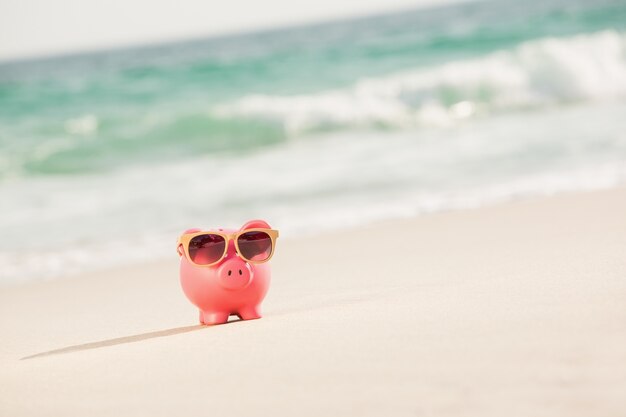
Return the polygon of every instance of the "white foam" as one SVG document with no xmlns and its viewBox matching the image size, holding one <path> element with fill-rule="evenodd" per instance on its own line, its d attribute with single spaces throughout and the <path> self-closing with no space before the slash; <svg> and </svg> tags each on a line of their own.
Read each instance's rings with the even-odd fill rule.
<svg viewBox="0 0 626 417">
<path fill-rule="evenodd" d="M 98 130 L 99 124 L 98 118 L 92 114 L 88 114 L 76 118 L 68 119 L 64 124 L 66 132 L 71 134 L 78 135 L 89 135 L 93 134 Z"/>
<path fill-rule="evenodd" d="M 510 51 L 499 51 L 481 58 L 448 63 L 432 68 L 423 68 L 378 78 L 361 79 L 351 87 L 312 94 L 287 96 L 256 94 L 246 96 L 234 102 L 220 105 L 212 109 L 212 114 L 223 118 L 262 118 L 282 124 L 289 133 L 296 134 L 313 129 L 337 126 L 357 127 L 382 125 L 402 128 L 420 126 L 449 126 L 474 115 L 494 111 L 536 106 L 574 100 L 600 100 L 626 96 L 626 35 L 610 30 L 592 34 L 561 38 L 548 38 L 526 42 Z"/>
<path fill-rule="evenodd" d="M 470 209 L 532 196 L 549 195 L 562 192 L 607 189 L 626 182 L 626 165 L 621 162 L 582 169 L 566 171 L 554 171 L 490 185 L 438 192 L 429 191 L 382 195 L 378 198 L 367 195 L 349 195 L 344 198 L 322 199 L 313 199 L 303 204 L 284 205 L 276 204 L 261 210 L 270 222 L 280 227 L 283 238 L 318 234 L 331 230 L 340 230 L 390 218 L 407 218 L 422 214 L 450 210 Z M 0 251 L 0 285 L 16 284 L 30 280 L 44 280 L 62 276 L 66 277 L 90 271 L 157 260 L 170 256 L 174 259 L 174 238 L 186 227 L 170 228 L 169 232 L 148 233 L 140 232 L 136 235 L 114 240 L 106 237 L 99 241 L 75 241 L 67 245 L 58 245 L 43 249 L 28 248 Z M 236 223 L 228 223 L 228 215 L 221 215 L 219 225 L 237 227 Z M 190 215 L 187 219 L 187 226 L 217 226 L 213 224 L 194 223 Z M 162 230 L 164 225 L 155 224 L 155 228 Z"/>
</svg>

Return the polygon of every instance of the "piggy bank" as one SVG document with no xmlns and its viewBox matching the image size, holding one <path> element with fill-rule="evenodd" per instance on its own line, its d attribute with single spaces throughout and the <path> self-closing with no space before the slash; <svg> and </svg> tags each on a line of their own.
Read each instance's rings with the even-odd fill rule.
<svg viewBox="0 0 626 417">
<path fill-rule="evenodd" d="M 269 288 L 271 275 L 269 261 L 274 252 L 278 231 L 272 229 L 264 220 L 252 220 L 243 225 L 239 230 L 225 229 L 217 229 L 204 231 L 200 229 L 188 229 L 180 237 L 177 244 L 177 251 L 180 257 L 180 280 L 183 291 L 189 300 L 199 308 L 199 319 L 201 324 L 212 325 L 226 323 L 231 315 L 235 315 L 244 320 L 261 318 L 260 306 Z"/>
</svg>

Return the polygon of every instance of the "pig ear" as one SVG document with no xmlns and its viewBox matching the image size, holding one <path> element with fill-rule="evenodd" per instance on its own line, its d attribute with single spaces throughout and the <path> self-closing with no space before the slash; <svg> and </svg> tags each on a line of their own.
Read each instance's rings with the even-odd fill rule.
<svg viewBox="0 0 626 417">
<path fill-rule="evenodd" d="M 250 220 L 242 226 L 240 230 L 244 230 L 254 228 L 264 228 L 271 229 L 271 227 L 266 221 L 262 220 Z"/>
</svg>

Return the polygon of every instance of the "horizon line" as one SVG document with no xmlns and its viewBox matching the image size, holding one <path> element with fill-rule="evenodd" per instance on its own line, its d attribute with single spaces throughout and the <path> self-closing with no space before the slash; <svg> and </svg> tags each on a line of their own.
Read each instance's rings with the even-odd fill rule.
<svg viewBox="0 0 626 417">
<path fill-rule="evenodd" d="M 423 4 L 418 4 L 408 7 L 400 7 L 390 10 L 342 16 L 331 18 L 314 18 L 310 20 L 306 19 L 287 24 L 283 23 L 272 25 L 262 25 L 246 29 L 218 31 L 213 33 L 193 34 L 177 37 L 148 39 L 120 44 L 97 45 L 92 47 L 46 52 L 36 52 L 5 56 L 0 56 L 0 65 L 15 64 L 30 62 L 43 61 L 96 54 L 146 48 L 156 48 L 180 44 L 243 37 L 258 34 L 266 34 L 297 29 L 306 29 L 375 18 L 425 10 L 434 10 L 467 3 L 483 2 L 489 0 L 447 0 L 442 4 L 429 3 Z"/>
</svg>

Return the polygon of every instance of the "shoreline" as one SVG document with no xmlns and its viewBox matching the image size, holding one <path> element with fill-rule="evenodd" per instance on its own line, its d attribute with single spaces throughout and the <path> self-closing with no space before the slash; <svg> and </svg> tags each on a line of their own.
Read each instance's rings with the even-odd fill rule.
<svg viewBox="0 0 626 417">
<path fill-rule="evenodd" d="M 476 209 L 440 212 L 407 219 L 384 220 L 371 225 L 304 238 L 279 240 L 273 267 L 273 282 L 263 306 L 264 319 L 209 327 L 198 326 L 196 309 L 185 299 L 178 282 L 177 258 L 72 277 L 0 288 L 0 328 L 4 339 L 0 347 L 0 415 L 163 415 L 205 412 L 232 415 L 484 415 L 619 415 L 623 410 L 622 394 L 626 388 L 626 347 L 624 295 L 626 290 L 626 187 L 608 190 L 566 194 L 504 203 Z"/>
<path fill-rule="evenodd" d="M 307 230 L 302 233 L 300 237 L 295 237 L 293 230 L 290 234 L 282 233 L 280 242 L 304 241 L 318 237 L 334 236 L 353 232 L 365 228 L 392 227 L 419 219 L 452 213 L 478 211 L 495 207 L 523 204 L 527 202 L 578 195 L 608 192 L 613 190 L 626 189 L 626 185 L 620 182 L 611 186 L 604 185 L 587 187 L 572 190 L 566 189 L 558 191 L 513 195 L 509 197 L 496 198 L 479 203 L 474 203 L 469 200 L 465 204 L 457 203 L 430 211 L 418 211 L 415 215 L 401 214 L 391 215 L 387 217 L 375 217 L 369 220 L 361 220 L 343 227 L 322 228 L 320 231 L 314 232 Z M 150 259 L 133 260 L 128 258 L 109 266 L 102 266 L 101 262 L 96 262 L 96 269 L 89 271 L 83 266 L 76 269 L 78 265 L 66 265 L 65 269 L 71 272 L 58 273 L 40 278 L 32 278 L 31 273 L 27 276 L 11 279 L 7 282 L 0 282 L 0 291 L 46 283 L 77 279 L 84 279 L 99 274 L 113 274 L 120 272 L 145 269 L 155 265 L 166 265 L 171 262 L 172 258 L 162 254 L 166 252 L 171 256 L 172 250 L 163 250 L 164 245 L 159 244 L 161 256 Z M 130 242 L 123 242 L 118 250 L 129 250 Z M 168 241 L 172 241 L 177 233 L 172 233 Z"/>
</svg>

